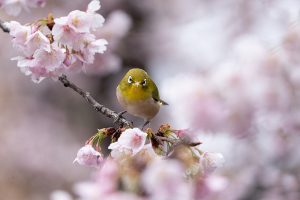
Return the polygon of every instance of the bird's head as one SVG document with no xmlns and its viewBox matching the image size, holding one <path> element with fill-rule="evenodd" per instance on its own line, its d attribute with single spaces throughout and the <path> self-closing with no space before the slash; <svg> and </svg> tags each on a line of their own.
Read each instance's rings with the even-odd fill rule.
<svg viewBox="0 0 300 200">
<path fill-rule="evenodd" d="M 124 96 L 129 100 L 142 100 L 152 95 L 151 91 L 156 88 L 157 89 L 155 84 L 144 70 L 136 68 L 129 70 L 122 80 L 119 85 L 119 87 L 123 93 Z"/>
</svg>

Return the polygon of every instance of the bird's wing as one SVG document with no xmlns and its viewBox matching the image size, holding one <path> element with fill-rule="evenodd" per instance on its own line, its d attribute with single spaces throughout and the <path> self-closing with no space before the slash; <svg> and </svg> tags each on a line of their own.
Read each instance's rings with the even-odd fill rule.
<svg viewBox="0 0 300 200">
<path fill-rule="evenodd" d="M 160 99 L 160 101 L 162 104 L 163 105 L 170 105 L 168 103 Z"/>
<path fill-rule="evenodd" d="M 156 89 L 157 90 L 153 90 L 152 93 L 152 97 L 155 101 L 159 101 L 162 105 L 170 105 L 168 103 L 160 99 L 158 90 Z"/>
</svg>

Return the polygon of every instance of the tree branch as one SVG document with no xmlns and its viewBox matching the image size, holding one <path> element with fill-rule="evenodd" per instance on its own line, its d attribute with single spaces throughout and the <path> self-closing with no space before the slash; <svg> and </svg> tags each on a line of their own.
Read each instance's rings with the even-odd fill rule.
<svg viewBox="0 0 300 200">
<path fill-rule="evenodd" d="M 59 79 L 64 85 L 65 87 L 69 87 L 71 88 L 82 96 L 93 106 L 95 110 L 100 112 L 110 118 L 114 119 L 115 123 L 121 126 L 125 125 L 130 127 L 133 128 L 133 126 L 132 122 L 127 120 L 123 117 L 119 117 L 117 113 L 107 108 L 103 105 L 99 104 L 88 92 L 80 88 L 70 81 L 69 81 L 65 75 L 62 75 Z M 163 141 L 170 142 L 175 147 L 179 145 L 196 146 L 200 144 L 202 144 L 202 142 L 191 142 L 188 140 L 183 140 L 175 139 L 159 136 L 152 134 L 153 138 L 163 145 Z M 9 33 L 10 29 L 4 25 L 4 22 L 0 20 L 0 27 L 4 32 Z"/>
<path fill-rule="evenodd" d="M 10 29 L 4 25 L 4 22 L 0 20 L 0 28 L 5 32 L 9 33 L 10 31 Z"/>
<path fill-rule="evenodd" d="M 156 139 L 161 140 L 159 141 L 163 141 L 170 142 L 172 145 L 177 146 L 181 145 L 192 146 L 196 146 L 202 144 L 202 142 L 190 142 L 192 141 L 185 139 L 187 140 L 181 139 L 176 139 L 164 137 L 155 135 L 156 134 L 151 135 Z"/>
<path fill-rule="evenodd" d="M 122 117 L 119 118 L 118 114 L 114 111 L 111 110 L 107 108 L 103 105 L 99 104 L 93 97 L 91 97 L 90 93 L 80 88 L 70 81 L 69 81 L 65 75 L 62 75 L 59 79 L 64 85 L 65 87 L 69 87 L 73 89 L 74 91 L 78 93 L 82 96 L 93 106 L 95 110 L 100 112 L 110 118 L 112 118 L 116 121 L 115 123 L 121 126 L 124 125 L 128 126 L 133 127 L 133 126 L 132 122 L 129 121 Z"/>
</svg>

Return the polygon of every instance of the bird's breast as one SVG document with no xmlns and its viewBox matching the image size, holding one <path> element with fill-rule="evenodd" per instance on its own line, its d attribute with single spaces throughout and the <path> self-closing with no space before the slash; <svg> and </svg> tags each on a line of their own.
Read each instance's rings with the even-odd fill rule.
<svg viewBox="0 0 300 200">
<path fill-rule="evenodd" d="M 150 94 L 141 86 L 139 86 L 133 85 L 132 87 L 124 91 L 122 91 L 123 95 L 125 96 L 128 101 L 132 101 L 143 100 L 149 97 L 150 95 L 151 97 L 151 91 Z"/>
<path fill-rule="evenodd" d="M 160 108 L 160 103 L 154 100 L 151 95 L 149 96 L 150 95 L 147 96 L 143 95 L 143 90 L 138 88 L 138 87 L 129 92 L 124 94 L 124 92 L 120 90 L 119 86 L 117 89 L 117 97 L 120 103 L 123 107 L 126 110 L 131 114 L 138 117 L 151 121 L 151 119 L 155 117 L 158 112 Z"/>
</svg>

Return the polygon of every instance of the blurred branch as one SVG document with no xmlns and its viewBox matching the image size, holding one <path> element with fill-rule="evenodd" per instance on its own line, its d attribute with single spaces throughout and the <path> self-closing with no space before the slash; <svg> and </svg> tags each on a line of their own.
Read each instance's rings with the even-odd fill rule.
<svg viewBox="0 0 300 200">
<path fill-rule="evenodd" d="M 4 22 L 0 20 L 0 28 L 5 32 L 9 33 L 10 31 L 10 29 L 4 25 Z"/>
<path fill-rule="evenodd" d="M 62 75 L 59 79 L 64 85 L 65 87 L 69 87 L 73 89 L 74 91 L 78 93 L 82 96 L 93 106 L 95 110 L 100 112 L 110 118 L 113 118 L 116 124 L 121 125 L 121 126 L 124 125 L 128 126 L 133 127 L 132 122 L 131 122 L 127 120 L 123 117 L 120 117 L 116 112 L 109 109 L 95 101 L 93 97 L 91 97 L 90 93 L 80 88 L 73 83 L 69 81 L 65 75 Z"/>
<path fill-rule="evenodd" d="M 155 135 L 154 133 L 152 136 L 159 141 L 164 141 L 169 142 L 173 145 L 175 146 L 173 147 L 181 145 L 192 146 L 196 146 L 202 144 L 202 142 L 192 142 L 186 139 L 187 140 L 181 139 L 176 139 L 164 137 Z"/>
</svg>

